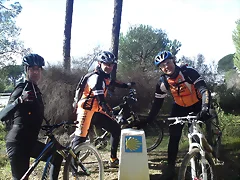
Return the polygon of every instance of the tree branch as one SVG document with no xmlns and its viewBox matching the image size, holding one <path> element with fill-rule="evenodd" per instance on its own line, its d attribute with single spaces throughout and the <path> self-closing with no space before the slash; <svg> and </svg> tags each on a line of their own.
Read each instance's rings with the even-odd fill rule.
<svg viewBox="0 0 240 180">
<path fill-rule="evenodd" d="M 7 10 L 11 11 L 13 10 L 6 7 L 1 4 L 0 3 L 0 7 L 1 7 Z"/>
</svg>

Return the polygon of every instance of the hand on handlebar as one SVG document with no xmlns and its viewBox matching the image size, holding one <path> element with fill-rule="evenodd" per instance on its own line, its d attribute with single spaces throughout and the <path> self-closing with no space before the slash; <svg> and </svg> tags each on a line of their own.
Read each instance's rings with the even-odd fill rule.
<svg viewBox="0 0 240 180">
<path fill-rule="evenodd" d="M 198 119 L 205 122 L 206 121 L 212 116 L 210 115 L 208 107 L 204 107 L 206 106 L 202 107 L 202 109 L 197 115 L 197 119 Z"/>
</svg>

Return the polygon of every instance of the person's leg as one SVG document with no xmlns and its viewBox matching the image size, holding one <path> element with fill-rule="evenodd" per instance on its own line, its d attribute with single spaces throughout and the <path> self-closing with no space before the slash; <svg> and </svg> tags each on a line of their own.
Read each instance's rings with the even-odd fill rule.
<svg viewBox="0 0 240 180">
<path fill-rule="evenodd" d="M 58 180 L 58 176 L 60 171 L 63 158 L 59 153 L 55 152 L 53 155 L 52 159 L 51 160 L 50 176 L 50 180 Z"/>
<path fill-rule="evenodd" d="M 9 143 L 7 142 L 6 144 L 7 154 L 9 158 L 11 167 L 12 175 L 13 180 L 18 180 L 22 178 L 22 177 L 28 169 L 29 167 L 30 156 L 27 151 L 27 147 L 25 147 L 23 148 L 22 146 L 18 145 L 15 143 Z"/>
<path fill-rule="evenodd" d="M 111 146 L 111 158 L 117 158 L 117 151 L 120 139 L 121 129 L 119 124 L 114 120 L 104 114 L 97 112 L 99 113 L 95 113 L 92 122 L 92 124 L 97 125 L 95 126 L 103 128 L 107 131 L 111 133 L 111 140 L 110 138 Z"/>
<path fill-rule="evenodd" d="M 82 109 L 78 109 L 77 113 L 77 121 L 79 122 L 75 131 L 75 136 L 72 142 L 72 146 L 73 148 L 77 145 L 81 143 L 86 141 L 86 136 L 87 138 L 88 131 L 90 127 L 91 121 L 93 117 L 94 111 L 91 111 Z"/>
<path fill-rule="evenodd" d="M 169 135 L 170 135 L 168 147 L 168 165 L 175 167 L 175 164 L 177 156 L 179 146 L 179 142 L 181 138 L 182 130 L 184 126 L 185 125 L 176 124 L 178 125 L 173 125 L 169 126 Z M 172 108 L 171 117 L 180 117 L 186 115 L 187 115 L 186 110 L 185 108 L 180 106 L 176 104 L 174 104 Z M 170 121 L 169 123 L 171 123 Z"/>
<path fill-rule="evenodd" d="M 42 160 L 45 161 L 52 155 L 54 155 L 53 156 L 50 162 L 51 162 L 50 175 L 50 179 L 53 180 L 57 180 L 58 178 L 59 173 L 61 166 L 61 165 L 63 158 L 59 153 L 53 151 L 55 151 L 54 149 L 52 150 L 46 154 Z M 31 157 L 36 158 L 38 157 L 45 147 L 47 145 L 41 142 L 37 141 L 36 142 L 34 145 L 30 154 Z"/>
<path fill-rule="evenodd" d="M 208 142 L 212 147 L 213 145 L 213 136 L 212 132 L 213 134 L 212 129 L 212 124 L 211 120 L 208 120 L 205 122 L 206 126 L 206 134 L 207 132 L 206 138 Z"/>
<path fill-rule="evenodd" d="M 175 167 L 175 164 L 178 152 L 179 146 L 179 140 L 180 142 L 183 126 L 183 125 L 178 124 L 176 125 L 170 126 L 169 129 L 170 139 L 169 137 L 168 152 L 168 165 L 174 167 Z"/>
<path fill-rule="evenodd" d="M 175 165 L 179 147 L 179 142 L 181 138 L 182 130 L 184 126 L 185 125 L 176 124 L 178 125 L 173 125 L 169 126 L 169 135 L 168 152 L 168 164 L 166 168 L 164 169 L 163 170 L 163 174 L 161 177 L 161 179 L 166 180 L 171 180 L 174 178 L 175 174 Z M 172 108 L 171 115 L 171 117 L 178 117 L 186 115 L 186 109 L 183 107 L 179 106 L 176 104 L 174 104 Z M 175 121 L 169 121 L 169 124 L 173 123 Z"/>
</svg>

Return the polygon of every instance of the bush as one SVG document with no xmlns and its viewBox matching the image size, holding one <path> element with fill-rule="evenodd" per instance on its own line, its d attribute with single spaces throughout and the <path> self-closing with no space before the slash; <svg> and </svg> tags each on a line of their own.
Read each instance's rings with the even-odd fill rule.
<svg viewBox="0 0 240 180">
<path fill-rule="evenodd" d="M 72 104 L 75 92 L 76 85 L 80 79 L 80 77 L 87 73 L 85 71 L 80 69 L 76 69 L 70 73 L 65 73 L 61 66 L 53 66 L 44 70 L 43 75 L 42 81 L 39 86 L 43 95 L 45 106 L 45 114 L 47 119 L 51 119 L 52 123 L 56 123 L 65 120 L 73 120 L 72 113 Z M 135 107 L 136 111 L 146 114 L 150 107 L 151 102 L 154 98 L 154 94 L 156 85 L 158 78 L 154 78 L 140 72 L 136 72 L 122 75 L 118 73 L 118 80 L 122 81 L 127 83 L 132 81 L 136 82 L 136 87 L 138 100 L 137 106 Z M 122 97 L 128 93 L 128 89 L 124 89 L 116 88 L 115 91 L 114 96 L 108 99 L 109 104 L 112 106 L 116 105 L 122 101 Z M 166 98 L 166 101 L 162 109 L 162 112 L 169 112 L 171 104 L 171 98 Z"/>
<path fill-rule="evenodd" d="M 4 90 L 5 93 L 11 93 L 14 89 L 14 87 L 11 83 L 11 85 L 6 86 Z"/>
<path fill-rule="evenodd" d="M 52 123 L 55 123 L 63 121 L 72 120 L 72 102 L 74 97 L 75 91 L 76 86 L 80 78 L 86 72 L 80 71 L 75 71 L 72 73 L 65 73 L 61 67 L 59 66 L 52 66 L 47 69 L 43 72 L 43 76 L 42 81 L 39 86 L 40 89 L 43 94 L 43 98 L 45 106 L 45 114 L 47 119 L 51 119 Z"/>
</svg>

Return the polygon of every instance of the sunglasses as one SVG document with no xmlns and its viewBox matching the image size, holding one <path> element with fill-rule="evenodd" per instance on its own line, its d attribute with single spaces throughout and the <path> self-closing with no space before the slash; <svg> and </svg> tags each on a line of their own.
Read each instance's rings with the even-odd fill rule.
<svg viewBox="0 0 240 180">
<path fill-rule="evenodd" d="M 110 67 L 110 66 L 114 66 L 116 64 L 114 63 L 106 63 L 102 62 L 104 65 Z"/>
</svg>

